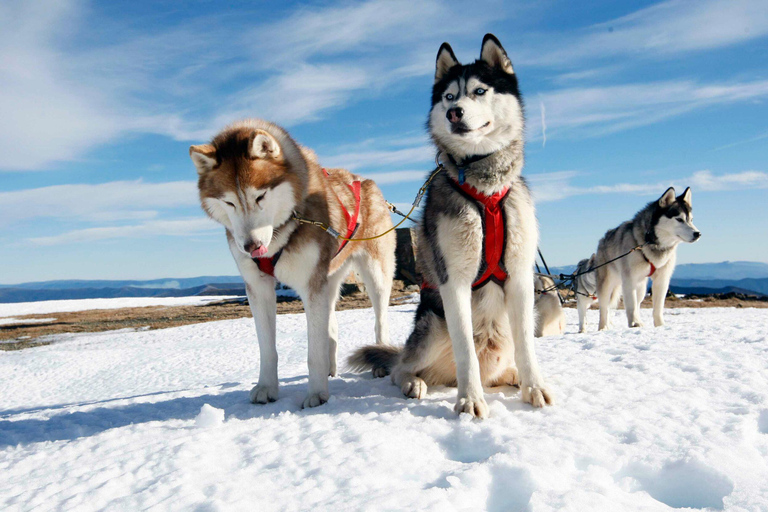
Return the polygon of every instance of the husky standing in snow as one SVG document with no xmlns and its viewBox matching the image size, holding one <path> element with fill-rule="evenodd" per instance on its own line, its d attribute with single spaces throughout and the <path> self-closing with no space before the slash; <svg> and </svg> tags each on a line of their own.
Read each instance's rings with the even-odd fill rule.
<svg viewBox="0 0 768 512">
<path fill-rule="evenodd" d="M 534 287 L 536 295 L 535 300 L 535 326 L 534 337 L 553 336 L 563 334 L 566 322 L 564 313 L 558 291 L 552 278 L 544 276 L 536 276 L 534 279 Z"/>
<path fill-rule="evenodd" d="M 640 305 L 646 294 L 648 277 L 652 279 L 653 317 L 655 327 L 664 325 L 663 314 L 664 303 L 676 261 L 677 245 L 682 242 L 693 243 L 702 236 L 692 221 L 692 195 L 689 187 L 680 196 L 676 196 L 674 188 L 669 187 L 659 199 L 651 202 L 636 214 L 634 218 L 607 232 L 599 242 L 594 261 L 596 266 L 622 255 L 637 247 L 641 248 L 596 270 L 597 282 L 597 294 L 600 309 L 599 330 L 610 328 L 610 313 L 617 305 L 621 289 L 629 327 L 642 327 L 639 313 Z"/>
<path fill-rule="evenodd" d="M 596 271 L 590 271 L 595 265 L 596 254 L 592 254 L 591 258 L 581 260 L 577 265 L 575 272 L 576 276 L 573 281 L 573 290 L 576 297 L 579 322 L 579 332 L 582 333 L 586 332 L 586 319 L 587 311 L 591 305 L 597 301 L 597 276 Z"/>
<path fill-rule="evenodd" d="M 520 383 L 523 400 L 539 408 L 551 402 L 551 396 L 540 373 L 534 351 L 534 301 L 533 272 L 538 234 L 533 202 L 521 173 L 523 165 L 523 109 L 516 77 L 509 58 L 496 37 L 488 33 L 483 39 L 480 59 L 466 66 L 459 63 L 447 42 L 438 51 L 428 126 L 445 170 L 431 181 L 418 231 L 417 260 L 425 280 L 413 330 L 403 349 L 376 346 L 359 349 L 350 359 L 350 365 L 357 370 L 372 368 L 375 376 L 388 373 L 407 397 L 424 398 L 429 385 L 458 386 L 456 412 L 483 418 L 489 414 L 482 386 Z"/>
<path fill-rule="evenodd" d="M 309 392 L 302 406 L 312 408 L 329 400 L 328 377 L 336 375 L 337 325 L 334 309 L 342 282 L 353 267 L 361 273 L 374 307 L 376 343 L 388 344 L 387 310 L 394 272 L 395 232 L 370 241 L 341 243 L 317 226 L 299 223 L 296 215 L 332 226 L 347 238 L 375 236 L 393 226 L 384 198 L 373 181 L 362 179 L 343 169 L 322 169 L 311 151 L 301 147 L 280 127 L 262 120 L 250 119 L 232 125 L 213 138 L 212 143 L 190 147 L 190 154 L 199 174 L 199 190 L 202 207 L 211 218 L 225 226 L 228 245 L 246 285 L 246 290 L 256 327 L 260 353 L 260 371 L 258 385 L 251 390 L 250 399 L 255 403 L 274 401 L 278 396 L 276 337 L 276 279 L 297 291 L 303 301 L 308 320 L 309 370 Z"/>
</svg>

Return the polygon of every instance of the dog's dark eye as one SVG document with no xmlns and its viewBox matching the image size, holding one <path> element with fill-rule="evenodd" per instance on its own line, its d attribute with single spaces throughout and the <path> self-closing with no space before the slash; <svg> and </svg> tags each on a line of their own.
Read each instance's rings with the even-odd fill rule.
<svg viewBox="0 0 768 512">
<path fill-rule="evenodd" d="M 481 96 L 485 94 L 486 92 L 486 90 L 482 88 L 477 88 L 474 92 L 476 95 Z"/>
<path fill-rule="evenodd" d="M 447 100 L 452 101 L 454 99 L 454 95 L 449 93 L 445 97 Z"/>
<path fill-rule="evenodd" d="M 260 195 L 260 196 L 256 198 L 256 204 L 259 205 L 260 203 L 264 198 L 266 194 L 266 192 Z"/>
<path fill-rule="evenodd" d="M 233 203 L 228 201 L 224 201 L 226 204 L 233 208 L 235 208 L 235 205 Z"/>
<path fill-rule="evenodd" d="M 676 219 L 676 220 L 681 223 L 685 222 L 682 220 L 684 219 L 679 218 Z"/>
</svg>

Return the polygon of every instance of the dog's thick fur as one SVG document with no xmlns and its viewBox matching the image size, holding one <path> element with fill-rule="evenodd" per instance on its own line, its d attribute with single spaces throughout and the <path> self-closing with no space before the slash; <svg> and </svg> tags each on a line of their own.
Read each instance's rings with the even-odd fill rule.
<svg viewBox="0 0 768 512">
<path fill-rule="evenodd" d="M 438 288 L 423 288 L 413 330 L 403 349 L 368 347 L 357 351 L 349 360 L 354 369 L 372 368 L 375 375 L 391 373 L 393 382 L 409 397 L 422 398 L 430 385 L 458 386 L 458 396 L 455 411 L 483 418 L 489 414 L 482 386 L 520 383 L 523 400 L 540 407 L 552 400 L 540 374 L 534 351 L 534 305 L 533 270 L 538 238 L 538 231 L 533 202 L 521 173 L 523 165 L 523 111 L 516 76 L 506 53 L 497 39 L 489 33 L 483 40 L 480 59 L 470 65 L 460 65 L 448 43 L 444 43 L 438 52 L 428 127 L 446 171 L 434 177 L 429 187 L 423 217 L 418 226 L 417 262 L 424 279 Z M 456 162 L 470 162 L 465 168 L 466 183 L 481 193 L 490 195 L 510 187 L 503 209 L 506 220 L 506 235 L 503 262 L 509 277 L 501 284 L 492 281 L 474 291 L 471 286 L 485 265 L 483 220 L 477 202 L 458 192 L 449 181 L 460 179 Z"/>
<path fill-rule="evenodd" d="M 597 295 L 600 309 L 599 330 L 604 330 L 610 327 L 611 310 L 616 308 L 620 294 L 623 298 L 629 327 L 642 327 L 639 310 L 647 291 L 648 277 L 652 278 L 653 318 L 655 327 L 664 325 L 663 314 L 664 303 L 676 262 L 677 247 L 681 242 L 692 243 L 699 239 L 701 234 L 693 223 L 691 189 L 687 188 L 681 195 L 676 196 L 674 188 L 670 187 L 658 200 L 651 202 L 636 214 L 634 218 L 607 232 L 599 242 L 594 261 L 596 266 L 622 255 L 635 247 L 642 245 L 641 249 L 596 270 L 597 284 Z M 649 277 L 653 264 L 656 269 Z"/>
<path fill-rule="evenodd" d="M 534 333 L 535 337 L 553 336 L 563 334 L 566 322 L 565 317 L 560 298 L 558 297 L 559 291 L 555 288 L 555 284 L 552 278 L 544 276 L 536 276 L 534 279 L 534 288 L 536 292 L 535 302 L 536 324 Z"/>
<path fill-rule="evenodd" d="M 353 268 L 361 274 L 374 306 L 376 343 L 388 344 L 387 310 L 394 271 L 395 232 L 374 240 L 348 243 L 338 254 L 340 242 L 315 225 L 300 224 L 291 216 L 294 211 L 303 217 L 323 222 L 345 235 L 347 228 L 340 200 L 350 212 L 354 210 L 354 196 L 346 184 L 362 179 L 343 169 L 330 169 L 327 178 L 312 152 L 299 146 L 282 128 L 263 120 L 249 119 L 234 124 L 222 131 L 208 144 L 190 147 L 190 155 L 198 170 L 200 199 L 205 213 L 225 227 L 228 245 L 246 285 L 247 295 L 255 322 L 260 352 L 260 371 L 258 384 L 251 392 L 251 401 L 255 403 L 274 401 L 278 396 L 276 338 L 276 279 L 296 290 L 303 301 L 308 320 L 309 370 L 309 392 L 303 403 L 305 407 L 317 406 L 328 400 L 328 376 L 336 374 L 337 324 L 334 311 L 342 281 Z M 362 180 L 359 226 L 354 237 L 364 238 L 376 235 L 392 227 L 389 211 L 377 186 L 371 180 Z M 270 258 L 281 253 L 274 270 L 275 278 L 260 271 L 252 257 Z"/>
</svg>

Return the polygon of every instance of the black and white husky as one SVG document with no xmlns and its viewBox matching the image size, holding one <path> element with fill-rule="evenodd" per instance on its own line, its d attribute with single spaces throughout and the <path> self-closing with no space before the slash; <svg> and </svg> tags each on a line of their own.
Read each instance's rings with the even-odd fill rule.
<svg viewBox="0 0 768 512">
<path fill-rule="evenodd" d="M 436 176 L 429 186 L 423 216 L 418 226 L 417 261 L 425 281 L 412 332 L 403 349 L 373 346 L 361 349 L 349 359 L 354 369 L 372 368 L 375 376 L 389 374 L 407 397 L 422 398 L 430 385 L 458 386 L 458 398 L 454 411 L 480 417 L 489 415 L 482 386 L 520 383 L 523 400 L 537 407 L 551 403 L 551 396 L 540 373 L 534 350 L 534 288 L 533 269 L 538 239 L 538 231 L 533 202 L 522 175 L 524 118 L 517 78 L 507 54 L 495 36 L 488 34 L 483 39 L 480 59 L 471 64 L 460 65 L 447 42 L 438 51 L 428 126 L 445 171 Z"/>
<path fill-rule="evenodd" d="M 693 223 L 691 189 L 687 188 L 681 195 L 676 196 L 674 188 L 669 187 L 659 199 L 651 202 L 636 214 L 634 218 L 607 232 L 599 242 L 594 258 L 596 266 L 627 253 L 635 247 L 643 246 L 624 257 L 597 269 L 597 295 L 600 311 L 599 330 L 610 328 L 610 313 L 617 305 L 620 293 L 623 298 L 629 327 L 642 327 L 639 314 L 640 304 L 646 295 L 648 278 L 652 278 L 653 317 L 655 327 L 664 325 L 663 308 L 671 277 L 675 268 L 677 247 L 681 242 L 692 243 L 701 238 L 701 233 Z"/>
</svg>

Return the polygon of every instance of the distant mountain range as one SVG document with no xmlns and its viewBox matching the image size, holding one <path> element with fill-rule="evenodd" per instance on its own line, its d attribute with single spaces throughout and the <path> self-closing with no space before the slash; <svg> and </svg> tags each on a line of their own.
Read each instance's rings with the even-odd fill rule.
<svg viewBox="0 0 768 512">
<path fill-rule="evenodd" d="M 241 276 L 205 276 L 193 278 L 163 279 L 142 281 L 134 280 L 125 281 L 113 280 L 67 280 L 25 283 L 17 285 L 0 285 L 0 303 L 33 302 L 37 301 L 97 298 L 138 297 L 174 297 L 224 295 L 245 295 L 245 288 Z"/>
<path fill-rule="evenodd" d="M 204 276 L 191 278 L 171 278 L 148 280 L 63 280 L 25 283 L 10 285 L 0 285 L 0 303 L 25 302 L 72 299 L 127 297 L 173 297 L 207 295 L 245 295 L 244 285 L 240 276 Z M 738 261 L 730 262 L 678 265 L 671 283 L 672 292 L 703 294 L 733 292 L 768 296 L 768 263 Z M 575 265 L 549 268 L 553 274 L 569 274 L 575 270 Z"/>
</svg>

